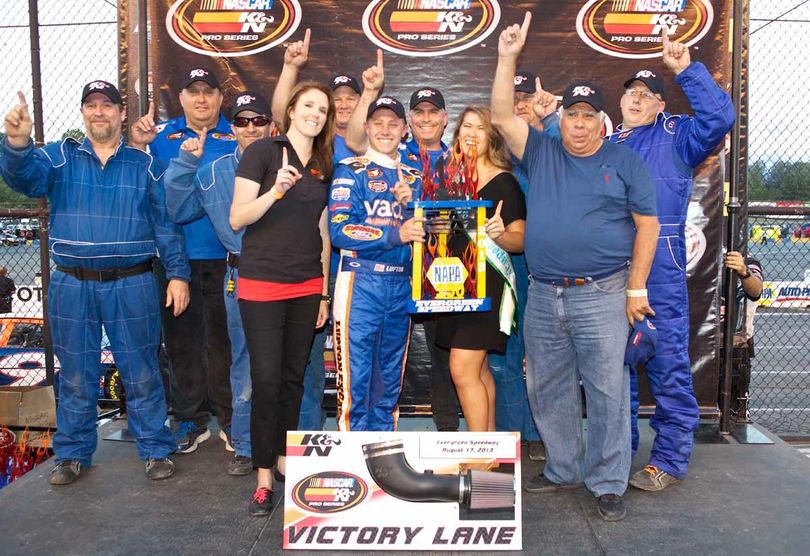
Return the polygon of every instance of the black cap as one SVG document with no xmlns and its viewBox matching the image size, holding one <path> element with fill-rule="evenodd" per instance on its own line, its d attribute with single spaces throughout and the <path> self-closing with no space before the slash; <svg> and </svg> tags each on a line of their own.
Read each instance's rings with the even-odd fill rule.
<svg viewBox="0 0 810 556">
<path fill-rule="evenodd" d="M 410 102 L 410 109 L 413 110 L 416 105 L 422 102 L 428 102 L 441 110 L 445 110 L 445 102 L 442 93 L 437 89 L 430 87 L 424 87 L 419 89 L 418 89 L 411 95 Z"/>
<path fill-rule="evenodd" d="M 353 76 L 345 74 L 338 74 L 331 78 L 329 86 L 333 92 L 338 88 L 342 86 L 347 86 L 354 90 L 356 93 L 361 94 L 361 88 L 359 83 Z"/>
<path fill-rule="evenodd" d="M 245 91 L 238 94 L 234 99 L 231 110 L 232 117 L 236 118 L 239 112 L 250 110 L 258 114 L 268 116 L 270 112 L 268 104 L 265 98 L 259 93 L 252 91 Z"/>
<path fill-rule="evenodd" d="M 122 98 L 117 88 L 109 82 L 99 80 L 95 80 L 85 85 L 82 92 L 81 100 L 82 104 L 90 94 L 96 93 L 100 93 L 106 96 L 111 101 L 116 104 L 122 105 Z"/>
<path fill-rule="evenodd" d="M 386 108 L 392 110 L 397 116 L 403 120 L 406 120 L 406 116 L 404 106 L 395 98 L 388 96 L 383 96 L 378 98 L 375 102 L 370 105 L 367 114 L 367 119 L 371 117 L 374 112 L 379 109 Z"/>
<path fill-rule="evenodd" d="M 574 82 L 567 87 L 564 93 L 562 103 L 563 108 L 567 108 L 576 103 L 584 102 L 590 105 L 597 111 L 602 111 L 604 106 L 603 96 L 599 87 L 591 81 L 580 80 Z"/>
<path fill-rule="evenodd" d="M 532 72 L 520 71 L 514 75 L 514 91 L 532 94 L 536 93 L 535 82 L 536 77 Z"/>
<path fill-rule="evenodd" d="M 197 81 L 201 81 L 216 89 L 221 89 L 219 82 L 215 74 L 207 68 L 201 67 L 196 67 L 189 70 L 186 75 L 185 79 L 183 82 L 182 89 L 186 89 L 193 83 Z"/>
<path fill-rule="evenodd" d="M 642 69 L 634 74 L 634 75 L 623 84 L 624 88 L 628 88 L 632 82 L 637 80 L 642 82 L 648 87 L 651 92 L 661 95 L 663 99 L 665 95 L 664 83 L 662 77 L 657 72 L 647 69 Z"/>
</svg>

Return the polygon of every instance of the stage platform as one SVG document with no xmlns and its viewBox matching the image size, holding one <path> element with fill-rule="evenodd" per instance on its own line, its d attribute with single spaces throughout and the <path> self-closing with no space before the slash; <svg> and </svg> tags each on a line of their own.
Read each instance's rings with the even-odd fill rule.
<svg viewBox="0 0 810 556">
<path fill-rule="evenodd" d="M 215 434 L 194 454 L 176 457 L 177 472 L 170 480 L 149 482 L 132 443 L 101 441 L 92 467 L 71 487 L 51 487 L 46 480 L 52 466 L 49 462 L 0 491 L 0 554 L 7 555 L 208 555 L 261 555 L 281 553 L 282 505 L 281 495 L 272 514 L 266 518 L 253 518 L 246 511 L 256 476 L 232 477 L 225 472 L 230 456 Z M 773 445 L 740 444 L 733 438 L 719 438 L 715 425 L 702 425 L 688 480 L 659 493 L 645 493 L 630 487 L 625 497 L 628 511 L 625 521 L 607 524 L 597 514 L 594 499 L 583 489 L 548 495 L 523 494 L 523 554 L 599 554 L 713 555 L 737 554 L 804 555 L 810 551 L 810 458 L 770 434 Z M 644 422 L 641 449 L 632 469 L 643 467 L 652 435 Z M 401 428 L 407 430 L 433 430 L 428 419 L 402 418 Z M 538 472 L 541 466 L 524 455 L 524 478 Z M 102 438 L 122 427 L 121 421 L 103 424 L 98 432 Z"/>
</svg>

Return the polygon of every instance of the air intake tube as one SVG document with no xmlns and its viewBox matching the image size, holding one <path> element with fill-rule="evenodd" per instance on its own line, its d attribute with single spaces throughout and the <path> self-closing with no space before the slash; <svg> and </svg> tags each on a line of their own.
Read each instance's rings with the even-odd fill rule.
<svg viewBox="0 0 810 556">
<path fill-rule="evenodd" d="M 435 474 L 429 470 L 419 473 L 409 465 L 405 457 L 402 440 L 392 440 L 362 446 L 367 466 L 373 480 L 388 494 L 400 499 L 412 502 L 453 502 L 465 505 L 471 509 L 507 508 L 514 506 L 514 475 L 510 474 L 473 470 L 455 475 Z"/>
</svg>

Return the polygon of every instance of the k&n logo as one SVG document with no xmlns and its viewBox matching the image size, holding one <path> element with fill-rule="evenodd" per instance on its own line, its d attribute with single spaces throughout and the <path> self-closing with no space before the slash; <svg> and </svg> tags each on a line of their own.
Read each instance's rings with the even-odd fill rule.
<svg viewBox="0 0 810 556">
<path fill-rule="evenodd" d="M 428 98 L 433 96 L 436 94 L 434 90 L 424 89 L 426 90 L 422 90 L 417 93 L 417 98 Z"/>
<path fill-rule="evenodd" d="M 383 105 L 391 105 L 395 104 L 395 100 L 389 97 L 381 97 L 376 101 L 376 105 L 378 106 Z"/>
<path fill-rule="evenodd" d="M 243 95 L 239 97 L 238 97 L 236 102 L 237 106 L 242 106 L 250 103 L 256 100 L 256 97 L 249 95 Z"/>
<path fill-rule="evenodd" d="M 514 78 L 514 85 L 519 85 L 526 81 L 527 81 L 528 77 L 521 75 L 516 75 Z"/>
<path fill-rule="evenodd" d="M 337 76 L 333 79 L 333 83 L 335 84 L 344 83 L 349 83 L 351 79 L 347 76 L 340 75 L 342 76 Z"/>
<path fill-rule="evenodd" d="M 341 440 L 335 438 L 328 434 L 308 434 L 310 433 L 302 435 L 301 445 L 306 447 L 303 452 L 302 456 L 308 456 L 312 455 L 321 456 L 328 456 L 334 446 L 341 445 Z"/>
<path fill-rule="evenodd" d="M 109 86 L 104 82 L 100 81 L 96 81 L 89 84 L 88 87 L 89 90 L 103 90 L 107 88 Z"/>
<path fill-rule="evenodd" d="M 201 69 L 195 69 L 190 72 L 189 77 L 192 78 L 197 78 L 206 76 L 209 73 L 205 70 Z"/>
<path fill-rule="evenodd" d="M 641 70 L 634 76 L 637 78 L 647 78 L 656 77 L 655 73 L 649 70 Z"/>
<path fill-rule="evenodd" d="M 592 88 L 585 86 L 576 86 L 572 92 L 572 96 L 589 96 L 595 94 L 595 92 Z"/>
</svg>

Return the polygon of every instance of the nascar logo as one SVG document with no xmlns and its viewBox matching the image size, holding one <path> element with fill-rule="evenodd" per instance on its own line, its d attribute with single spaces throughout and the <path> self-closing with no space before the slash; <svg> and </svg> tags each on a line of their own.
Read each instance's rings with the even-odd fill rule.
<svg viewBox="0 0 810 556">
<path fill-rule="evenodd" d="M 294 33 L 300 23 L 301 9 L 298 0 L 176 0 L 168 10 L 165 22 L 168 33 L 176 43 L 190 51 L 209 56 L 233 57 L 250 55 L 269 49 L 281 43 Z"/>
<path fill-rule="evenodd" d="M 408 56 L 419 57 L 437 56 L 464 50 L 481 42 L 494 31 L 500 19 L 500 7 L 497 0 L 375 0 L 370 2 L 363 15 L 363 29 L 367 37 L 376 45 L 391 52 Z"/>
<path fill-rule="evenodd" d="M 590 0 L 580 9 L 576 22 L 577 33 L 588 46 L 604 54 L 615 57 L 637 59 L 658 57 L 661 53 L 661 32 L 666 31 L 670 38 L 690 46 L 701 40 L 708 32 L 712 25 L 714 14 L 710 0 Z"/>
</svg>

